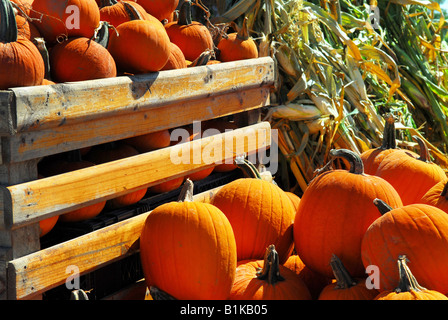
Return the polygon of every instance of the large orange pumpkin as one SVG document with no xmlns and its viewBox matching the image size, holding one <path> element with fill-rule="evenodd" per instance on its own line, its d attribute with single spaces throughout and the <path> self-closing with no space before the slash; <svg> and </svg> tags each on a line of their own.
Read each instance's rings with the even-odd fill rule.
<svg viewBox="0 0 448 320">
<path fill-rule="evenodd" d="M 0 33 L 0 90 L 4 90 L 12 87 L 40 85 L 44 79 L 45 69 L 43 58 L 34 44 L 29 40 L 18 35 L 17 23 L 13 8 L 9 1 L 2 0 L 0 4 L 0 24 L 1 22 Z"/>
<path fill-rule="evenodd" d="M 267 247 L 264 259 L 248 260 L 239 261 L 237 266 L 234 284 L 233 284 L 230 296 L 230 300 L 311 300 L 311 295 L 305 284 L 296 273 L 285 267 L 279 264 L 279 258 L 274 245 L 271 245 Z"/>
<path fill-rule="evenodd" d="M 398 150 L 385 156 L 378 168 L 376 175 L 386 180 L 396 189 L 400 196 L 404 205 L 406 205 L 419 202 L 423 195 L 432 187 L 437 183 L 446 179 L 446 175 L 443 169 L 438 165 L 430 160 L 428 149 L 424 141 L 419 136 L 414 136 L 419 145 L 421 156 L 417 157 L 406 151 L 402 150 Z"/>
<path fill-rule="evenodd" d="M 296 212 L 294 207 L 291 201 L 282 189 L 270 182 L 257 178 L 252 177 L 250 178 L 240 178 L 229 183 L 220 188 L 212 198 L 211 203 L 221 209 L 229 220 L 233 228 L 237 244 L 238 260 L 257 259 L 262 259 L 268 246 L 273 244 L 278 252 L 281 265 L 287 260 L 292 251 L 293 243 L 293 223 Z"/>
<path fill-rule="evenodd" d="M 180 0 L 130 0 L 137 2 L 150 14 L 156 18 L 160 21 L 170 18 L 177 7 Z"/>
<path fill-rule="evenodd" d="M 144 73 L 153 72 L 161 70 L 168 60 L 170 53 L 170 40 L 162 23 L 154 19 L 149 20 L 132 20 L 121 24 L 116 28 L 117 32 L 110 33 L 108 49 L 116 62 L 119 70 L 137 74 L 138 73 Z"/>
<path fill-rule="evenodd" d="M 83 37 L 90 38 L 94 35 L 95 31 L 100 25 L 100 17 L 99 8 L 95 0 L 67 0 L 63 1 L 45 0 L 34 0 L 32 5 L 34 9 L 30 11 L 30 16 L 37 19 L 34 23 L 48 44 L 56 43 L 60 38 L 77 37 Z"/>
<path fill-rule="evenodd" d="M 375 298 L 375 300 L 448 300 L 448 297 L 440 292 L 422 287 L 412 273 L 406 262 L 407 259 L 405 255 L 400 255 L 398 258 L 398 265 L 399 281 L 398 285 L 395 289 L 391 290 L 384 291 L 379 294 Z"/>
<path fill-rule="evenodd" d="M 57 44 L 53 47 L 50 54 L 51 74 L 53 80 L 57 82 L 61 82 L 80 81 L 116 77 L 117 71 L 115 62 L 108 50 L 98 43 L 90 39 L 83 37 L 75 37 Z"/>
<path fill-rule="evenodd" d="M 234 279 L 237 262 L 236 257 L 236 245 L 231 225 L 225 215 L 217 208 L 211 204 L 194 201 L 192 197 L 193 191 L 193 183 L 187 179 L 178 202 L 170 202 L 157 207 L 147 216 L 140 238 L 140 255 L 146 282 L 149 288 L 154 286 L 179 300 L 187 299 L 193 300 L 228 299 Z"/>
<path fill-rule="evenodd" d="M 334 149 L 329 152 L 333 159 L 341 157 L 350 163 L 350 170 L 335 169 L 324 172 L 313 179 L 302 195 L 294 223 L 294 242 L 297 253 L 308 267 L 329 277 L 334 276 L 329 262 L 333 254 L 338 256 L 352 276 L 361 277 L 365 275 L 365 271 L 361 258 L 360 248 L 363 235 L 372 222 L 379 218 L 380 214 L 373 203 L 374 198 L 385 198 L 394 207 L 399 207 L 403 204 L 398 194 L 388 182 L 381 178 L 364 174 L 362 161 L 358 155 L 352 151 L 344 149 Z"/>
<path fill-rule="evenodd" d="M 171 41 L 177 45 L 183 52 L 186 60 L 195 61 L 203 52 L 208 50 L 213 51 L 214 47 L 213 39 L 209 30 L 205 25 L 197 21 L 193 21 L 191 17 L 191 1 L 185 0 L 181 7 L 178 20 L 169 23 L 165 25 L 165 28 Z"/>
<path fill-rule="evenodd" d="M 448 293 L 448 252 L 447 248 L 448 238 L 448 215 L 443 211 L 435 207 L 424 204 L 412 204 L 393 209 L 387 206 L 387 202 L 378 199 L 374 202 L 382 208 L 383 215 L 373 222 L 366 231 L 362 240 L 361 253 L 364 266 L 374 265 L 378 267 L 380 286 L 381 291 L 394 289 L 399 276 L 396 266 L 398 255 L 406 255 L 412 263 L 412 269 L 415 276 L 423 286 L 444 293 Z"/>
</svg>

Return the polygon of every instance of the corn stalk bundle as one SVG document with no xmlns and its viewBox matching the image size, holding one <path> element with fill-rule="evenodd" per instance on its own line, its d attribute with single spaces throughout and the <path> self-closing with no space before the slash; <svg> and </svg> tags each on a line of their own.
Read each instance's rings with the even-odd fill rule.
<svg viewBox="0 0 448 320">
<path fill-rule="evenodd" d="M 235 3 L 229 0 L 218 2 L 211 20 L 214 24 L 241 23 L 243 17 L 247 17 L 252 35 L 258 40 L 260 56 L 272 56 L 277 63 L 277 85 L 271 96 L 271 103 L 266 116 L 274 129 L 278 129 L 279 149 L 295 178 L 298 187 L 303 191 L 319 169 L 323 168 L 328 161 L 329 150 L 333 148 L 345 148 L 361 153 L 367 149 L 380 146 L 384 124 L 383 114 L 392 113 L 397 120 L 396 126 L 399 130 L 398 145 L 403 148 L 413 148 L 412 135 L 417 134 L 428 143 L 434 160 L 445 167 L 447 163 L 445 153 L 448 140 L 448 130 L 446 119 L 448 91 L 446 87 L 448 79 L 445 74 L 447 70 L 446 50 L 441 35 L 444 24 L 443 14 L 434 24 L 434 11 L 441 11 L 437 3 L 430 1 L 411 1 L 400 0 L 359 3 L 363 1 L 335 0 L 325 0 L 310 2 L 299 0 L 240 0 Z"/>
</svg>

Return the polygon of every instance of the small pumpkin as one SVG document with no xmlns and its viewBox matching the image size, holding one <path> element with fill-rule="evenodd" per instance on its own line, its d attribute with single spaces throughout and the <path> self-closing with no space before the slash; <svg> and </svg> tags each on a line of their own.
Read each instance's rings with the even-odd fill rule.
<svg viewBox="0 0 448 320">
<path fill-rule="evenodd" d="M 433 206 L 422 204 L 412 204 L 392 209 L 387 202 L 377 198 L 374 202 L 381 211 L 382 215 L 369 226 L 362 239 L 361 254 L 364 266 L 375 265 L 379 269 L 380 290 L 393 290 L 399 277 L 396 265 L 396 257 L 404 254 L 412 261 L 413 273 L 423 286 L 444 293 L 448 292 L 448 252 L 445 247 L 448 242 L 448 215 L 443 211 Z"/>
<path fill-rule="evenodd" d="M 148 191 L 158 194 L 161 193 L 169 192 L 177 189 L 184 183 L 185 177 L 182 176 L 180 177 L 170 179 L 148 188 Z"/>
<path fill-rule="evenodd" d="M 326 286 L 319 295 L 318 300 L 372 300 L 380 293 L 375 289 L 369 289 L 366 285 L 366 278 L 353 278 L 347 270 L 340 259 L 335 255 L 333 255 L 330 261 L 330 265 L 333 271 L 336 280 L 337 281 Z"/>
<path fill-rule="evenodd" d="M 437 183 L 446 179 L 446 175 L 443 169 L 438 165 L 430 160 L 429 151 L 425 142 L 418 136 L 412 137 L 418 142 L 420 151 L 419 158 L 406 151 L 402 150 L 398 150 L 385 156 L 377 170 L 376 175 L 388 181 L 395 189 L 399 194 L 404 205 L 406 205 L 419 202 L 423 195 L 432 187 Z"/>
<path fill-rule="evenodd" d="M 132 138 L 125 139 L 125 142 L 135 148 L 140 152 L 146 152 L 155 150 L 163 148 L 170 146 L 171 141 L 171 137 L 170 132 L 168 129 L 158 131 L 149 133 L 132 137 Z"/>
<path fill-rule="evenodd" d="M 380 293 L 376 296 L 374 300 L 448 300 L 448 297 L 440 292 L 434 290 L 430 290 L 425 288 L 420 285 L 408 266 L 406 260 L 407 260 L 406 255 L 400 255 L 398 258 L 398 262 L 399 284 L 395 289 L 391 290 L 384 291 Z"/>
<path fill-rule="evenodd" d="M 90 39 L 83 37 L 75 37 L 54 45 L 50 54 L 51 76 L 53 81 L 60 82 L 82 81 L 114 77 L 118 74 L 115 62 L 108 50 L 98 43 Z"/>
<path fill-rule="evenodd" d="M 18 32 L 16 18 L 12 5 L 8 0 L 1 0 L 0 5 L 0 67 L 1 71 L 0 76 L 0 90 L 3 90 L 14 87 L 40 85 L 44 79 L 45 69 L 44 62 L 41 55 L 35 45 L 29 40 L 23 37 L 18 36 Z"/>
<path fill-rule="evenodd" d="M 381 216 L 373 202 L 374 198 L 384 197 L 394 207 L 402 206 L 401 199 L 390 183 L 379 177 L 364 174 L 362 161 L 357 153 L 346 149 L 333 149 L 329 152 L 332 159 L 343 158 L 351 165 L 349 170 L 336 169 L 323 172 L 312 180 L 302 195 L 294 223 L 294 240 L 296 252 L 308 267 L 329 277 L 334 276 L 329 262 L 333 254 L 338 256 L 352 276 L 361 277 L 365 275 L 365 271 L 361 258 L 361 243 L 364 233 L 373 221 Z"/>
<path fill-rule="evenodd" d="M 180 69 L 187 68 L 187 62 L 183 53 L 181 49 L 175 44 L 171 42 L 170 43 L 170 55 L 168 60 L 164 67 L 160 70 L 167 70 Z"/>
<path fill-rule="evenodd" d="M 193 21 L 191 15 L 191 1 L 185 0 L 181 6 L 178 20 L 166 24 L 165 27 L 171 42 L 175 43 L 181 50 L 184 54 L 186 60 L 191 61 L 195 61 L 204 51 L 214 51 L 214 45 L 210 30 L 204 25 L 197 21 Z"/>
<path fill-rule="evenodd" d="M 187 179 L 179 197 L 179 201 L 163 204 L 155 208 L 147 217 L 140 238 L 140 255 L 146 283 L 149 288 L 155 287 L 175 298 L 181 300 L 186 299 L 195 300 L 228 299 L 234 279 L 237 262 L 236 257 L 236 245 L 231 225 L 225 215 L 217 208 L 211 204 L 194 201 L 193 196 L 193 183 Z"/>
<path fill-rule="evenodd" d="M 245 260 L 239 261 L 236 269 L 235 280 L 230 295 L 230 300 L 311 300 L 311 295 L 307 287 L 297 274 L 279 263 L 279 257 L 274 245 L 271 245 L 266 248 L 266 252 L 263 259 L 249 260 Z"/>
<path fill-rule="evenodd" d="M 218 59 L 222 62 L 227 62 L 247 59 L 256 58 L 258 57 L 258 49 L 257 45 L 253 39 L 249 35 L 247 24 L 247 17 L 245 17 L 243 21 L 243 25 L 238 32 L 234 32 L 227 35 L 220 40 L 217 47 L 219 50 Z"/>
</svg>

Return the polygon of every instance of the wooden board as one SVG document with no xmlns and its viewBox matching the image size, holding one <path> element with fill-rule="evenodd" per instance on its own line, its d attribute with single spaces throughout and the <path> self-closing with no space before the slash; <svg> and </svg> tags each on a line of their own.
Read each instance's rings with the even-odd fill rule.
<svg viewBox="0 0 448 320">
<path fill-rule="evenodd" d="M 110 263 L 135 253 L 139 251 L 139 237 L 146 218 L 151 212 L 147 212 L 112 225 L 51 247 L 8 262 L 8 279 L 0 279 L 0 283 L 8 283 L 8 299 L 18 300 L 23 299 L 30 299 L 39 294 L 59 285 L 72 281 L 75 269 L 81 275 L 95 270 Z M 194 196 L 195 201 L 209 202 L 210 198 L 222 187 L 218 187 Z"/>
<path fill-rule="evenodd" d="M 127 158 L 98 165 L 72 172 L 1 188 L 3 192 L 4 216 L 6 227 L 13 229 L 36 222 L 48 217 L 65 213 L 84 206 L 113 198 L 142 188 L 147 187 L 212 166 L 217 162 L 221 163 L 230 161 L 240 154 L 253 152 L 269 148 L 271 141 L 270 122 L 261 122 L 256 124 L 220 134 Z"/>
</svg>

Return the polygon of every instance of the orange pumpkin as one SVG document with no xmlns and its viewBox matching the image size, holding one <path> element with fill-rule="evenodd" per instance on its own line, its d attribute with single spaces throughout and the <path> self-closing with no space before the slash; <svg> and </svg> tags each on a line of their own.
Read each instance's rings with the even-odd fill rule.
<svg viewBox="0 0 448 320">
<path fill-rule="evenodd" d="M 405 255 L 400 255 L 398 258 L 399 284 L 395 289 L 391 290 L 384 291 L 376 296 L 375 300 L 448 300 L 448 297 L 440 292 L 434 290 L 430 290 L 423 287 L 419 285 L 416 279 L 407 265 L 406 260 L 407 260 Z"/>
<path fill-rule="evenodd" d="M 123 23 L 131 20 L 140 19 L 146 20 L 155 19 L 154 17 L 150 16 L 140 4 L 136 2 L 132 1 L 125 1 L 107 0 L 105 5 L 101 7 L 100 12 L 100 20 L 108 22 L 112 26 L 116 27 Z"/>
<path fill-rule="evenodd" d="M 193 183 L 187 179 L 178 201 L 164 204 L 157 207 L 147 217 L 140 238 L 140 255 L 146 282 L 149 288 L 155 287 L 180 300 L 186 299 L 193 300 L 228 299 L 234 279 L 237 261 L 236 256 L 236 245 L 231 225 L 223 213 L 213 205 L 193 200 Z M 178 263 L 173 264 L 173 257 Z"/>
<path fill-rule="evenodd" d="M 40 237 L 42 237 L 50 232 L 54 227 L 59 219 L 59 215 L 55 215 L 55 216 L 44 219 L 39 221 L 40 233 Z M 38 177 L 40 179 L 44 177 L 43 175 L 39 174 Z"/>
<path fill-rule="evenodd" d="M 227 35 L 220 40 L 217 47 L 219 51 L 218 59 L 223 62 L 227 62 L 247 59 L 256 58 L 258 57 L 258 49 L 257 45 L 253 39 L 249 35 L 247 24 L 247 17 L 244 18 L 242 28 L 238 32 L 234 32 Z"/>
<path fill-rule="evenodd" d="M 294 193 L 288 191 L 284 193 L 288 196 L 292 203 L 296 211 L 297 212 L 299 205 L 300 201 L 300 197 Z"/>
<path fill-rule="evenodd" d="M 156 18 L 160 21 L 165 19 L 169 19 L 172 17 L 173 13 L 178 6 L 179 0 L 130 0 L 137 2 L 150 14 Z"/>
<path fill-rule="evenodd" d="M 171 140 L 170 130 L 166 129 L 141 135 L 135 136 L 131 138 L 125 139 L 125 142 L 135 148 L 140 152 L 146 152 L 155 150 L 163 148 L 170 146 Z"/>
<path fill-rule="evenodd" d="M 180 69 L 187 68 L 187 63 L 184 55 L 180 48 L 175 44 L 171 42 L 170 43 L 170 56 L 167 62 L 163 68 L 160 70 L 167 70 Z"/>
<path fill-rule="evenodd" d="M 28 19 L 22 16 L 17 14 L 16 16 L 16 20 L 18 31 L 18 35 L 32 41 L 34 38 L 38 38 L 41 36 L 40 33 L 37 28 L 34 24 L 28 21 Z"/>
<path fill-rule="evenodd" d="M 279 257 L 273 244 L 267 247 L 264 259 L 248 260 L 239 261 L 236 270 L 235 279 L 230 296 L 230 300 L 311 300 L 311 295 L 307 287 L 297 274 L 279 263 Z"/>
<path fill-rule="evenodd" d="M 448 179 L 444 179 L 446 180 L 441 181 L 436 184 L 425 193 L 419 202 L 420 203 L 431 205 L 436 207 L 442 210 L 448 214 Z"/>
<path fill-rule="evenodd" d="M 373 203 L 374 198 L 386 198 L 392 207 L 399 207 L 403 205 L 398 194 L 388 182 L 378 176 L 364 175 L 363 170 L 363 164 L 358 154 L 352 151 L 344 149 L 332 149 L 329 154 L 335 159 L 342 157 L 350 163 L 350 171 L 339 169 L 326 171 L 313 179 L 305 190 L 301 198 L 294 223 L 294 240 L 296 252 L 308 267 L 329 277 L 334 276 L 329 261 L 334 253 L 340 258 L 349 272 L 355 277 L 361 277 L 365 275 L 365 270 L 361 258 L 361 243 L 364 233 L 373 221 L 379 218 L 380 214 Z"/>
</svg>

